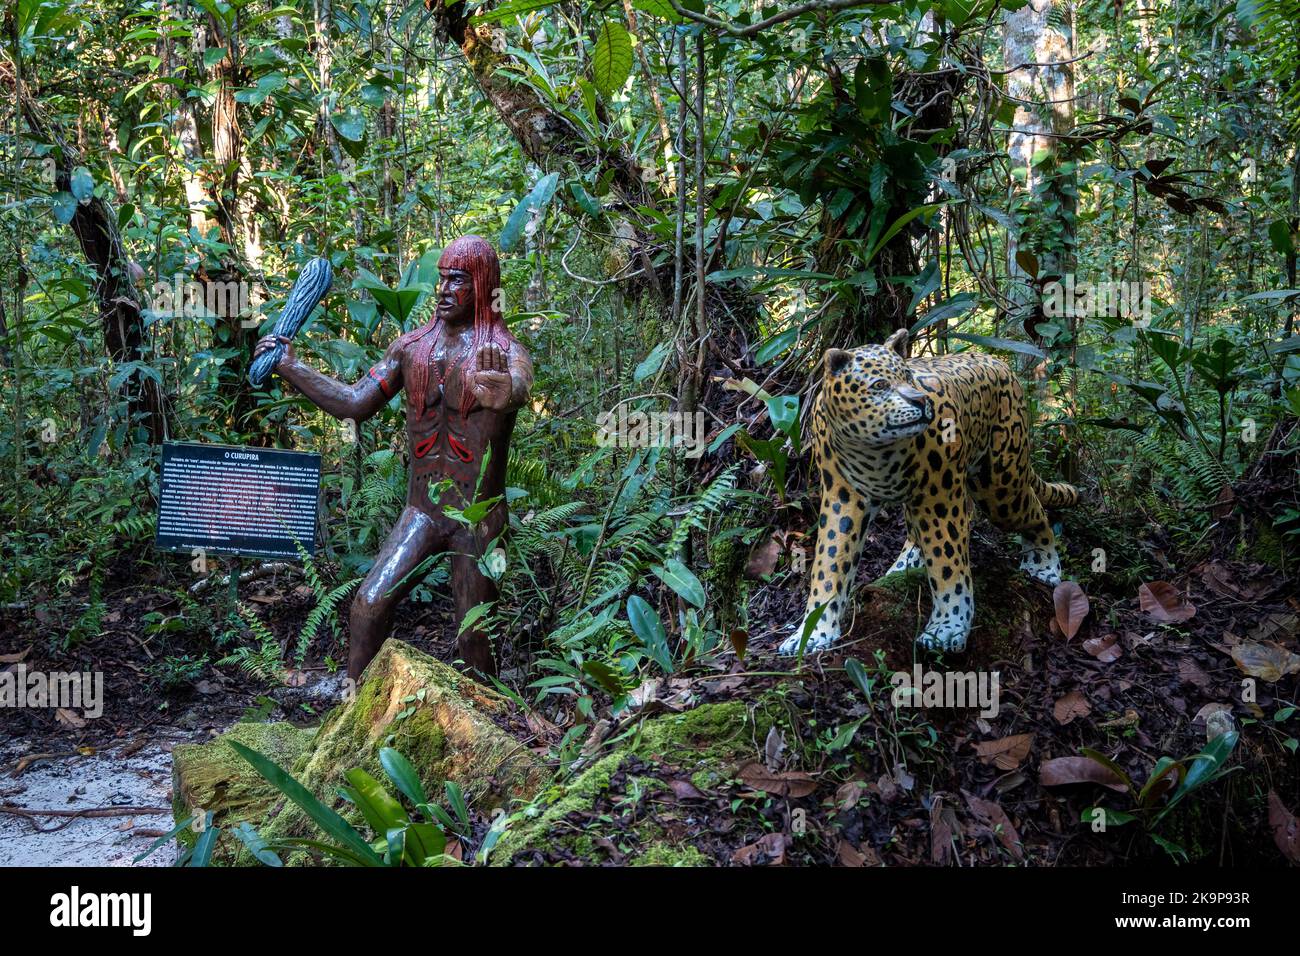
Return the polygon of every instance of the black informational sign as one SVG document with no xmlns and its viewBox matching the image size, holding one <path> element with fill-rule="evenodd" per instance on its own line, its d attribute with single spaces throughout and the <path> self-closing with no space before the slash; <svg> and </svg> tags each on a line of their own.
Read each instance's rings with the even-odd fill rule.
<svg viewBox="0 0 1300 956">
<path fill-rule="evenodd" d="M 155 543 L 159 549 L 190 552 L 196 549 L 215 554 L 232 554 L 275 558 L 298 558 L 297 541 L 310 553 L 315 553 L 321 462 L 319 454 L 263 448 L 176 442 L 165 442 L 162 451 L 160 502 Z"/>
</svg>

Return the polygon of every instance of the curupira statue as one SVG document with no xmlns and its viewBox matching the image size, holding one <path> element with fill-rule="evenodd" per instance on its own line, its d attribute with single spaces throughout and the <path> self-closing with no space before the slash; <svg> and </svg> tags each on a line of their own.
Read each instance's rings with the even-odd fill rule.
<svg viewBox="0 0 1300 956">
<path fill-rule="evenodd" d="M 404 391 L 410 463 L 407 503 L 354 598 L 351 609 L 348 676 L 356 681 L 389 634 L 396 604 L 420 582 L 416 570 L 431 556 L 451 551 L 451 576 L 457 630 L 470 608 L 497 599 L 496 581 L 480 572 L 479 559 L 506 527 L 508 516 L 504 495 L 509 443 L 519 407 L 528 399 L 534 377 L 530 355 L 506 328 L 500 309 L 500 268 L 495 250 L 481 237 L 467 234 L 446 246 L 439 261 L 439 283 L 432 312 L 420 310 L 428 320 L 392 342 L 380 362 L 352 386 L 313 370 L 298 359 L 287 339 L 267 335 L 256 344 L 254 356 L 283 347 L 275 372 L 329 415 L 358 424 L 378 412 L 392 397 Z M 485 674 L 495 674 L 496 664 L 488 633 L 472 626 L 457 637 L 460 655 L 467 664 Z M 471 526 L 444 513 L 492 499 L 499 499 L 482 519 Z"/>
</svg>

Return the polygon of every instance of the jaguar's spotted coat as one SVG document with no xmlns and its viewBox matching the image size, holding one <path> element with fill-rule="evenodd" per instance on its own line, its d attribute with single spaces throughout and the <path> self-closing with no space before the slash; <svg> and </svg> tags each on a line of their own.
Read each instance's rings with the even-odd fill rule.
<svg viewBox="0 0 1300 956">
<path fill-rule="evenodd" d="M 1021 386 L 1009 368 L 994 357 L 965 353 L 907 360 L 907 330 L 899 330 L 882 345 L 826 352 L 823 386 L 812 408 L 814 460 L 823 481 L 818 538 L 804 623 L 824 605 L 804 649 L 819 652 L 838 640 L 854 567 L 868 526 L 882 504 L 903 503 L 908 539 L 890 572 L 926 565 L 933 601 L 932 614 L 917 642 L 931 650 L 964 651 L 974 613 L 969 551 L 972 499 L 981 505 L 998 529 L 1022 532 L 1022 569 L 1051 586 L 1061 582 L 1060 560 L 1044 507 L 1075 505 L 1079 492 L 1069 484 L 1044 482 L 1031 468 L 1027 418 Z M 803 623 L 780 646 L 781 653 L 798 653 L 805 629 Z"/>
</svg>

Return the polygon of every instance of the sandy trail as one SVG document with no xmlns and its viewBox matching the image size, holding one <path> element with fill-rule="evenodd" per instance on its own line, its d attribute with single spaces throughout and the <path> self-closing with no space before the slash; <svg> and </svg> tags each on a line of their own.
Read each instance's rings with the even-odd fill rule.
<svg viewBox="0 0 1300 956">
<path fill-rule="evenodd" d="M 0 743 L 0 804 L 25 808 L 71 810 L 107 807 L 171 807 L 171 747 L 188 739 L 182 735 L 173 740 L 151 740 L 136 753 L 123 756 L 127 741 L 88 756 L 63 756 L 33 762 L 16 776 L 12 775 L 22 758 L 37 753 L 25 742 Z M 161 847 L 138 865 L 132 860 L 156 840 L 140 831 L 168 832 L 174 825 L 169 809 L 167 813 L 95 817 L 28 817 L 0 812 L 0 866 L 167 866 L 175 860 L 174 845 Z M 38 832 L 37 826 L 44 830 L 62 825 L 52 832 Z"/>
</svg>

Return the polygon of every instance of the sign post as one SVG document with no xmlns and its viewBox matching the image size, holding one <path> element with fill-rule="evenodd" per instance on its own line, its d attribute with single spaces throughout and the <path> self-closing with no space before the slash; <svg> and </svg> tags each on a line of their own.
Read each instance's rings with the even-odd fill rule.
<svg viewBox="0 0 1300 956">
<path fill-rule="evenodd" d="M 271 558 L 298 558 L 298 545 L 313 555 L 317 545 L 317 523 L 321 465 L 319 454 L 264 448 L 177 442 L 163 444 L 159 506 L 155 544 L 161 550 Z M 235 587 L 235 571 L 230 586 Z"/>
</svg>

